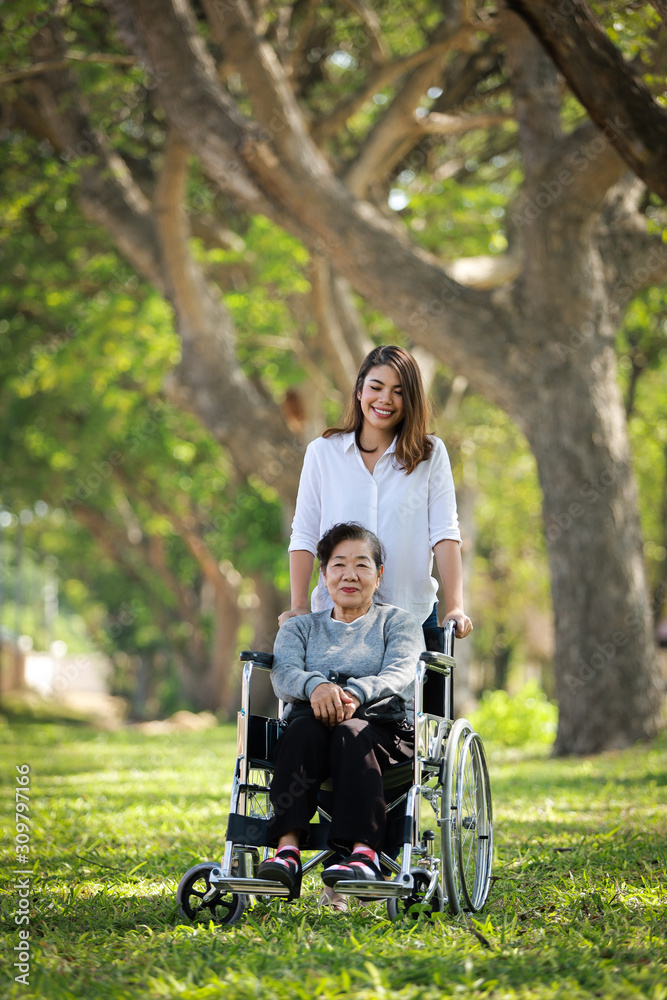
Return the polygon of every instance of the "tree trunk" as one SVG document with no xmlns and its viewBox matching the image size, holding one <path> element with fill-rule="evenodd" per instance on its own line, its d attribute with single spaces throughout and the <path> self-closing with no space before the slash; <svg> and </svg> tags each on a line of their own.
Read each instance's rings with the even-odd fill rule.
<svg viewBox="0 0 667 1000">
<path fill-rule="evenodd" d="M 535 454 L 544 495 L 544 521 L 549 554 L 555 618 L 556 695 L 559 706 L 559 721 L 554 753 L 590 753 L 631 744 L 635 740 L 655 735 L 660 723 L 661 695 L 644 574 L 635 484 L 632 472 L 623 404 L 618 387 L 615 356 L 611 344 L 601 347 L 598 338 L 560 349 L 568 354 L 562 363 L 553 365 L 548 378 L 525 406 L 523 424 Z"/>
<path fill-rule="evenodd" d="M 271 652 L 278 629 L 278 615 L 290 605 L 288 600 L 264 575 L 254 574 L 255 588 L 259 601 L 254 618 L 254 632 L 252 644 L 253 650 Z M 276 710 L 276 699 L 268 672 L 260 670 L 252 678 L 252 701 L 253 711 L 261 714 L 274 715 Z"/>
<path fill-rule="evenodd" d="M 232 669 L 235 662 L 237 636 L 242 614 L 236 592 L 230 588 L 217 587 L 215 591 L 215 617 L 211 647 L 210 668 L 206 676 L 202 680 L 201 703 L 204 708 L 214 712 L 220 712 L 230 719 L 238 702 L 237 695 L 231 682 Z"/>
</svg>

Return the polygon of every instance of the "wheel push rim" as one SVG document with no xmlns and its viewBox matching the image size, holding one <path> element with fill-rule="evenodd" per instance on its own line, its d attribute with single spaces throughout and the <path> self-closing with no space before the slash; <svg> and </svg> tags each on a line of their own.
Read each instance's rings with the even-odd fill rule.
<svg viewBox="0 0 667 1000">
<path fill-rule="evenodd" d="M 479 734 L 471 733 L 466 737 L 458 762 L 456 789 L 455 830 L 456 850 L 460 884 L 467 909 L 476 912 L 482 908 L 488 895 L 492 860 L 492 816 L 489 780 L 483 746 Z"/>
</svg>

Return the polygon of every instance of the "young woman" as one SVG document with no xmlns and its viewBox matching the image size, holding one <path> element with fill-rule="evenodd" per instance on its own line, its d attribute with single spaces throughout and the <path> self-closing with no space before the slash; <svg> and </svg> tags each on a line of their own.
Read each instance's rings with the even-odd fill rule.
<svg viewBox="0 0 667 1000">
<path fill-rule="evenodd" d="M 437 625 L 441 621 L 456 619 L 458 638 L 468 635 L 473 625 L 463 609 L 460 539 L 454 487 L 449 459 L 443 441 L 427 433 L 428 408 L 419 369 L 411 354 L 397 346 L 382 346 L 372 350 L 361 365 L 342 428 L 330 429 L 308 446 L 302 471 L 290 544 L 291 609 L 278 618 L 281 625 L 292 617 L 333 606 L 321 576 L 308 607 L 308 592 L 318 540 L 328 528 L 340 521 L 358 521 L 378 536 L 385 552 L 385 570 L 378 599 L 414 614 L 425 625 Z M 443 587 L 440 615 L 437 610 L 437 584 L 431 573 L 435 555 Z"/>
</svg>

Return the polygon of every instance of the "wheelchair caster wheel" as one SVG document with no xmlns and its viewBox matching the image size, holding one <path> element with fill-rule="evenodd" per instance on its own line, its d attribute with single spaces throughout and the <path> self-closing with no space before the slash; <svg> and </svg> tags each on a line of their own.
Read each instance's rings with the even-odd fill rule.
<svg viewBox="0 0 667 1000">
<path fill-rule="evenodd" d="M 415 921 L 422 912 L 429 918 L 433 913 L 442 912 L 444 908 L 444 896 L 439 882 L 437 883 L 435 891 L 429 902 L 423 907 L 424 899 L 430 883 L 430 874 L 423 869 L 413 869 L 412 874 L 414 881 L 414 887 L 411 895 L 405 898 L 392 898 L 387 900 L 387 911 L 390 919 L 395 920 L 400 916 L 406 914 Z"/>
<path fill-rule="evenodd" d="M 177 890 L 177 899 L 180 915 L 190 921 L 199 923 L 212 921 L 221 925 L 232 925 L 241 917 L 247 905 L 247 896 L 240 894 L 223 892 L 212 897 L 211 891 L 210 872 L 220 866 L 212 862 L 205 862 L 194 866 L 182 877 Z"/>
</svg>

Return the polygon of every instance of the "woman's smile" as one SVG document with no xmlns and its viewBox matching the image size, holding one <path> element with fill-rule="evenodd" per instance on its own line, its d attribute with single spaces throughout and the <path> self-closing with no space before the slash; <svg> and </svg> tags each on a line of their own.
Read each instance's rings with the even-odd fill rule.
<svg viewBox="0 0 667 1000">
<path fill-rule="evenodd" d="M 392 436 L 404 416 L 404 405 L 400 380 L 395 370 L 388 365 L 373 367 L 369 372 L 358 395 L 363 416 L 365 432 L 375 430 Z"/>
</svg>

